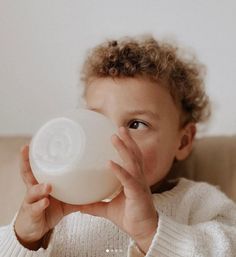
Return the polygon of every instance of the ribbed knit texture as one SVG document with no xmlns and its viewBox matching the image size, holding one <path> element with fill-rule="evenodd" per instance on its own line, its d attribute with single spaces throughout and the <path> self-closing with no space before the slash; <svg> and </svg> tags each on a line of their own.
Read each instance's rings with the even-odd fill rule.
<svg viewBox="0 0 236 257">
<path fill-rule="evenodd" d="M 204 183 L 195 182 L 181 178 L 176 186 L 171 190 L 158 194 L 153 194 L 153 202 L 159 215 L 159 220 L 157 229 L 146 256 L 149 257 L 236 257 L 236 204 L 214 186 Z M 47 249 L 40 248 L 38 251 L 31 251 L 25 248 L 18 242 L 14 232 L 14 220 L 7 226 L 0 228 L 0 257 L 72 257 L 104 257 L 108 256 L 127 257 L 143 257 L 144 255 L 133 240 L 110 221 L 102 218 L 76 212 L 65 217 L 61 221 L 54 229 Z"/>
</svg>

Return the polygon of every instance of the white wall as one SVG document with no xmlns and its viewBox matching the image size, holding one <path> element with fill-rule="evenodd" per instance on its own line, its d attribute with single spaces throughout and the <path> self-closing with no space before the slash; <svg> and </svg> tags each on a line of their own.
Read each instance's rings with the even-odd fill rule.
<svg viewBox="0 0 236 257">
<path fill-rule="evenodd" d="M 23 134 L 33 134 L 44 122 L 66 110 L 75 108 L 78 104 L 79 92 L 77 88 L 79 77 L 79 68 L 88 48 L 106 39 L 114 36 L 135 35 L 142 33 L 150 33 L 158 37 L 175 37 L 181 44 L 194 49 L 200 60 L 208 66 L 207 90 L 213 102 L 214 115 L 202 134 L 229 134 L 236 133 L 236 72 L 236 27 L 236 2 L 232 0 L 219 1 L 209 0 L 200 0 L 196 1 L 182 0 L 175 1 L 169 0 L 103 0 L 99 1 L 93 0 L 88 1 L 76 0 L 43 0 L 39 1 L 23 0 L 0 0 L 0 135 Z"/>
</svg>

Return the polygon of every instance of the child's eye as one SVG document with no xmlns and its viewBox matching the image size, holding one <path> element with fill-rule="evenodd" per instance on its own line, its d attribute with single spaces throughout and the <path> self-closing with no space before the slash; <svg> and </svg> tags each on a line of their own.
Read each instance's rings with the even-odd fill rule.
<svg viewBox="0 0 236 257">
<path fill-rule="evenodd" d="M 147 125 L 145 123 L 138 120 L 135 120 L 131 121 L 128 125 L 129 128 L 134 129 L 146 129 L 147 127 Z"/>
</svg>

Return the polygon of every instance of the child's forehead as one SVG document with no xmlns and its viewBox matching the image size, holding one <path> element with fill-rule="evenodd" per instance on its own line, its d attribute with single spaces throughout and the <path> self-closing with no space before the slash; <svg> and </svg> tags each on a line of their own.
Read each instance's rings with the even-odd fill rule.
<svg viewBox="0 0 236 257">
<path fill-rule="evenodd" d="M 100 109 L 105 106 L 107 108 L 112 108 L 115 106 L 128 113 L 137 113 L 148 112 L 153 116 L 157 115 L 160 111 L 164 112 L 168 112 L 178 110 L 168 90 L 162 86 L 149 80 L 141 78 L 118 78 L 114 79 L 110 78 L 100 78 L 98 79 L 94 79 L 89 85 L 87 89 L 87 94 L 86 100 L 89 107 L 93 109 Z"/>
</svg>

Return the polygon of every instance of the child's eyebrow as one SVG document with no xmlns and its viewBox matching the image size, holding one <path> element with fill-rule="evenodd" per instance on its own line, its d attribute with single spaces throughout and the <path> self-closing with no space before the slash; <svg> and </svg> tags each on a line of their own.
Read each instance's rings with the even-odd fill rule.
<svg viewBox="0 0 236 257">
<path fill-rule="evenodd" d="M 160 119 L 160 117 L 157 113 L 150 110 L 130 110 L 132 111 L 128 111 L 126 112 L 130 115 L 146 115 L 150 116 L 155 119 Z"/>
<path fill-rule="evenodd" d="M 157 113 L 150 110 L 145 110 L 139 109 L 141 110 L 136 109 L 134 110 L 125 111 L 127 112 L 125 113 L 131 116 L 134 115 L 147 115 L 153 118 L 153 119 L 157 119 L 160 120 L 160 116 Z M 88 109 L 94 111 L 100 112 L 102 111 L 98 108 L 89 107 Z"/>
</svg>

